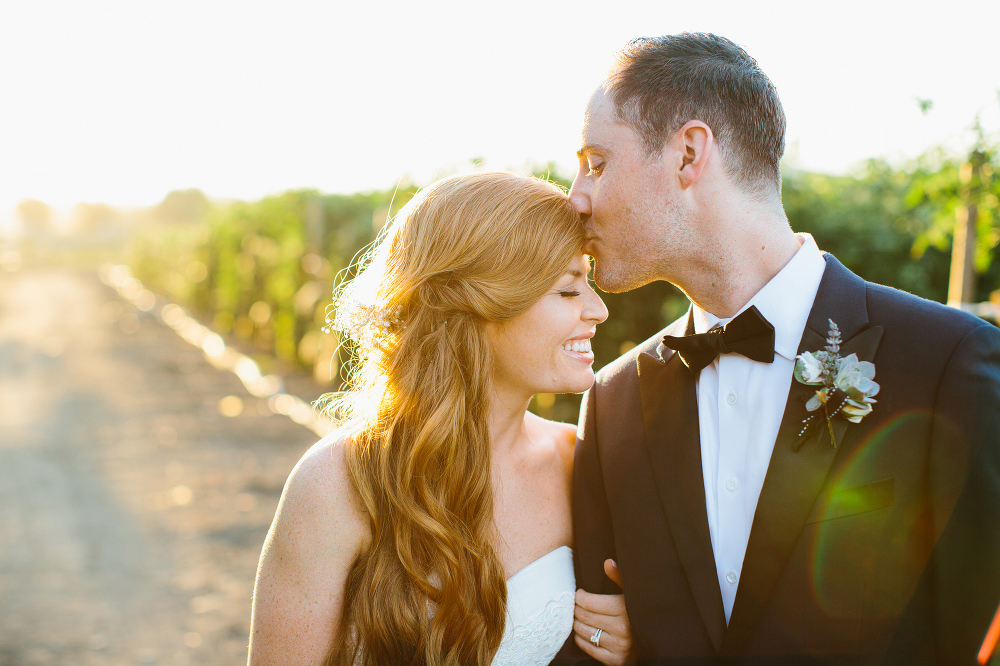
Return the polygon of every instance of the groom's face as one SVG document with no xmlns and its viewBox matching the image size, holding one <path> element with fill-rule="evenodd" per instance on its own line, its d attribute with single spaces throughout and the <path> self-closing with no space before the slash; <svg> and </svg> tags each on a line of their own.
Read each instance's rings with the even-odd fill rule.
<svg viewBox="0 0 1000 666">
<path fill-rule="evenodd" d="M 691 226 L 681 204 L 676 175 L 670 167 L 672 154 L 669 146 L 659 153 L 650 156 L 641 137 L 627 125 L 619 122 L 613 104 L 599 88 L 589 103 L 584 122 L 582 148 L 578 151 L 579 169 L 570 192 L 570 199 L 585 225 L 587 241 L 585 251 L 595 258 L 595 283 L 606 292 L 626 291 L 660 279 L 670 279 L 670 269 L 692 245 Z"/>
</svg>

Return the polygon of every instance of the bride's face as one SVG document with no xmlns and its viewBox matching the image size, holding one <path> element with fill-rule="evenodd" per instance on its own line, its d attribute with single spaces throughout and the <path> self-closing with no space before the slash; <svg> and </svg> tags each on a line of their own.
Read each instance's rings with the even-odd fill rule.
<svg viewBox="0 0 1000 666">
<path fill-rule="evenodd" d="M 495 359 L 494 384 L 496 389 L 510 392 L 521 398 L 539 393 L 569 393 L 586 391 L 594 381 L 592 365 L 594 359 L 590 343 L 598 324 L 607 318 L 608 312 L 603 302 L 588 282 L 589 260 L 584 254 L 571 261 L 565 273 L 540 300 L 522 314 L 494 327 L 490 334 Z"/>
</svg>

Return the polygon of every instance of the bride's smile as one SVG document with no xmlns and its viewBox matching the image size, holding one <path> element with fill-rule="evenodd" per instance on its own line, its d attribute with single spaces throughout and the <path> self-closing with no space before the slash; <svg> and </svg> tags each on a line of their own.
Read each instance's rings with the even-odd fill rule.
<svg viewBox="0 0 1000 666">
<path fill-rule="evenodd" d="M 491 340 L 493 349 L 495 390 L 511 394 L 519 400 L 525 400 L 537 393 L 582 392 L 589 388 L 593 380 L 591 338 L 595 335 L 596 326 L 607 318 L 608 312 L 600 298 L 588 282 L 589 259 L 581 254 L 571 261 L 565 273 L 541 299 L 523 313 L 509 320 L 491 326 Z"/>
<path fill-rule="evenodd" d="M 562 345 L 562 349 L 570 354 L 574 357 L 589 364 L 593 363 L 594 359 L 590 341 L 592 333 L 586 336 L 568 341 Z"/>
</svg>

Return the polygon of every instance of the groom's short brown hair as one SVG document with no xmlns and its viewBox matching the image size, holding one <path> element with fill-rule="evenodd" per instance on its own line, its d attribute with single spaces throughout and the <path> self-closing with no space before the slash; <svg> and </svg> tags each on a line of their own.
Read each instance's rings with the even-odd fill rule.
<svg viewBox="0 0 1000 666">
<path fill-rule="evenodd" d="M 707 33 L 684 33 L 660 37 L 635 39 L 619 52 L 615 65 L 605 85 L 606 92 L 612 101 L 618 117 L 640 135 L 650 155 L 659 152 L 670 138 L 689 120 L 699 120 L 711 127 L 730 176 L 746 190 L 759 191 L 781 186 L 780 159 L 784 151 L 786 122 L 784 112 L 774 86 L 755 61 L 740 47 L 728 39 Z"/>
</svg>

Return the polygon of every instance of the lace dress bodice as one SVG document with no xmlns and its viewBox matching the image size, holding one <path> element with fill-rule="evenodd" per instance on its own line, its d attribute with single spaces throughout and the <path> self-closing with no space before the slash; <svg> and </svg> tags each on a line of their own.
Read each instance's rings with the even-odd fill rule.
<svg viewBox="0 0 1000 666">
<path fill-rule="evenodd" d="M 492 666 L 544 666 L 550 663 L 573 629 L 575 582 L 571 547 L 561 546 L 522 568 L 507 581 L 507 612 L 505 629 L 500 646 L 492 662 Z"/>
</svg>

